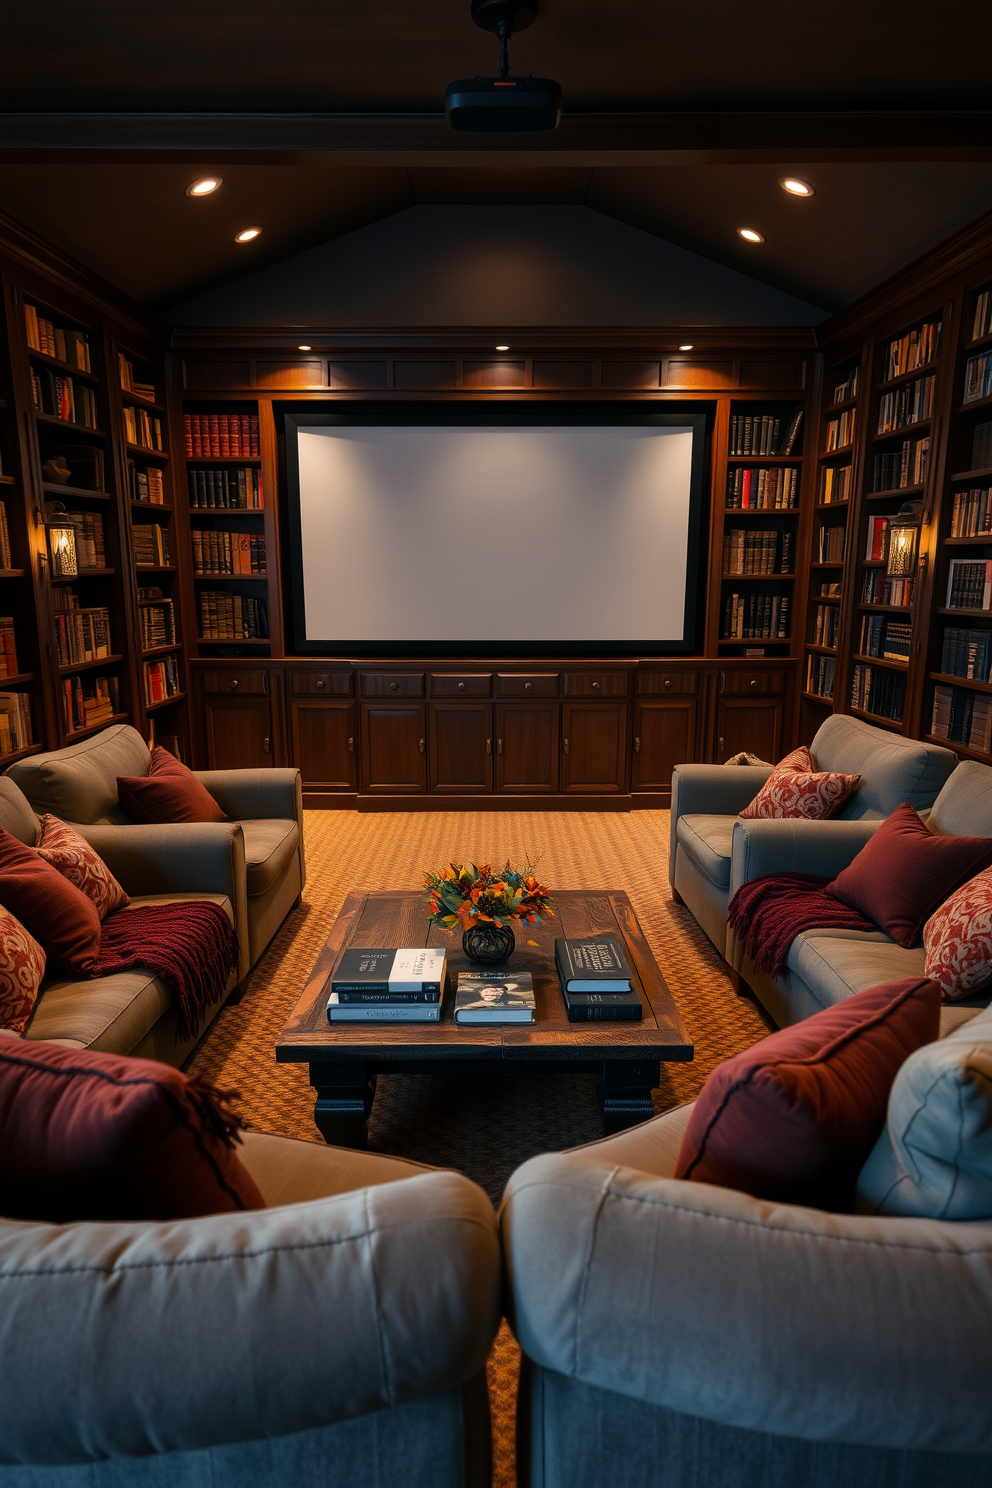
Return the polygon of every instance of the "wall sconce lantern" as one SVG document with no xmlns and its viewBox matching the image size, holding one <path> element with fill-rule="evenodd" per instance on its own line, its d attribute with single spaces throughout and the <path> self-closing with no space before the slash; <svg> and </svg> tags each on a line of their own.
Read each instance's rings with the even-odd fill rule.
<svg viewBox="0 0 992 1488">
<path fill-rule="evenodd" d="M 46 509 L 48 542 L 52 577 L 72 577 L 77 575 L 78 569 L 75 534 L 75 528 L 69 520 L 65 507 L 61 502 L 48 504 Z"/>
<path fill-rule="evenodd" d="M 890 524 L 886 574 L 891 577 L 911 577 L 915 569 L 922 508 L 922 502 L 906 502 L 891 520 Z"/>
</svg>

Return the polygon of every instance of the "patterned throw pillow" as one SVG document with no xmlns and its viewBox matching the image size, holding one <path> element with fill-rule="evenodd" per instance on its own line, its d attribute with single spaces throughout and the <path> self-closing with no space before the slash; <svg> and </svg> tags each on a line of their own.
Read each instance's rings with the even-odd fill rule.
<svg viewBox="0 0 992 1488">
<path fill-rule="evenodd" d="M 45 971 L 46 959 L 44 950 L 12 914 L 0 906 L 0 1028 L 22 1034 L 33 1009 Z"/>
<path fill-rule="evenodd" d="M 800 746 L 779 763 L 754 799 L 739 815 L 751 819 L 802 818 L 810 820 L 821 820 L 835 814 L 860 782 L 860 775 L 816 771 L 808 747 Z"/>
<path fill-rule="evenodd" d="M 91 900 L 96 908 L 101 922 L 109 914 L 128 905 L 129 898 L 103 861 L 89 844 L 66 823 L 51 814 L 41 816 L 41 834 L 37 849 L 40 855 Z"/>
<path fill-rule="evenodd" d="M 922 932 L 926 957 L 926 975 L 940 983 L 943 1001 L 955 1001 L 976 992 L 992 979 L 992 867 L 973 877 L 948 898 L 928 919 Z"/>
</svg>

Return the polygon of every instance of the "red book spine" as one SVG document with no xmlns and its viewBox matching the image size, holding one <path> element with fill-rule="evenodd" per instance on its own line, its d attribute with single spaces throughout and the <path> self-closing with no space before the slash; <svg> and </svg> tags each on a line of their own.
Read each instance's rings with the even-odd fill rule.
<svg viewBox="0 0 992 1488">
<path fill-rule="evenodd" d="M 221 454 L 221 448 L 219 418 L 218 414 L 211 414 L 208 421 L 209 425 L 209 435 L 210 453 L 212 457 L 219 458 Z"/>
<path fill-rule="evenodd" d="M 244 416 L 248 428 L 246 431 L 248 437 L 250 453 L 251 457 L 258 457 L 259 453 L 258 426 L 258 420 L 257 415 L 248 416 Z"/>
<path fill-rule="evenodd" d="M 230 425 L 230 415 L 218 415 L 219 445 L 219 454 L 226 459 L 231 456 Z"/>
<path fill-rule="evenodd" d="M 228 419 L 229 431 L 230 454 L 232 458 L 240 458 L 243 454 L 241 435 L 241 419 L 239 415 L 230 415 Z"/>
</svg>

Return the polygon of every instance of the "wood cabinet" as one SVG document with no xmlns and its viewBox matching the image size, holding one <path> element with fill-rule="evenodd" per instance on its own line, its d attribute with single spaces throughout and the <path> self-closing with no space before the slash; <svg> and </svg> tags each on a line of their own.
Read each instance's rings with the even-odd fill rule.
<svg viewBox="0 0 992 1488">
<path fill-rule="evenodd" d="M 431 790 L 443 794 L 488 794 L 493 788 L 493 708 L 491 703 L 432 702 L 430 706 L 429 729 L 429 774 Z"/>
<path fill-rule="evenodd" d="M 555 703 L 498 703 L 495 708 L 497 745 L 496 768 L 496 790 L 501 793 L 527 795 L 556 793 L 559 788 L 559 705 Z"/>
<path fill-rule="evenodd" d="M 357 722 L 356 707 L 353 702 L 294 697 L 290 701 L 290 731 L 292 760 L 300 769 L 307 786 L 320 791 L 355 791 L 358 785 L 357 768 Z"/>
<path fill-rule="evenodd" d="M 426 745 L 426 712 L 424 703 L 396 704 L 363 702 L 362 707 L 362 789 L 369 793 L 406 795 L 424 793 L 427 788 Z"/>
<path fill-rule="evenodd" d="M 786 677 L 783 671 L 732 671 L 726 669 L 720 672 L 716 716 L 715 761 L 719 764 L 740 751 L 748 751 L 774 763 L 781 757 L 785 705 Z"/>
<path fill-rule="evenodd" d="M 205 670 L 201 675 L 200 684 L 203 694 L 203 719 L 206 742 L 208 768 L 219 769 L 270 767 L 276 763 L 276 733 L 268 669 L 253 669 L 249 667 L 230 667 Z"/>
<path fill-rule="evenodd" d="M 562 790 L 566 792 L 598 795 L 623 793 L 626 786 L 627 703 L 567 702 L 562 707 Z"/>
<path fill-rule="evenodd" d="M 634 707 L 631 791 L 670 794 L 672 772 L 675 765 L 696 759 L 697 719 L 698 702 L 695 697 L 676 697 L 668 701 L 638 701 Z"/>
</svg>

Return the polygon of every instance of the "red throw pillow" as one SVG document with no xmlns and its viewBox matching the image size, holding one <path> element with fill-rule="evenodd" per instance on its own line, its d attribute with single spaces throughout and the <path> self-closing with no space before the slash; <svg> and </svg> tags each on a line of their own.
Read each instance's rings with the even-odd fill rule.
<svg viewBox="0 0 992 1488">
<path fill-rule="evenodd" d="M 41 816 L 41 835 L 37 848 L 39 855 L 80 890 L 94 903 L 101 921 L 109 914 L 128 905 L 130 899 L 107 866 L 90 845 L 65 822 L 50 814 Z"/>
<path fill-rule="evenodd" d="M 63 1047 L 52 1043 L 0 1039 L 0 1188 L 6 1217 L 57 1222 L 89 1220 L 164 1220 L 267 1207 L 252 1178 L 234 1151 L 238 1123 L 224 1097 L 201 1076 L 188 1076 L 159 1062 Z"/>
<path fill-rule="evenodd" d="M 986 838 L 933 834 L 910 804 L 904 803 L 887 818 L 849 865 L 826 888 L 830 894 L 866 915 L 902 946 L 909 947 L 916 942 L 926 921 L 960 885 L 992 864 L 992 839 Z"/>
<path fill-rule="evenodd" d="M 965 883 L 940 906 L 924 925 L 923 936 L 926 958 L 925 973 L 939 983 L 944 1001 L 955 1001 L 984 991 L 992 979 L 992 869 L 987 869 Z"/>
<path fill-rule="evenodd" d="M 861 775 L 817 771 L 807 746 L 801 746 L 780 761 L 754 799 L 739 815 L 748 819 L 802 818 L 812 820 L 823 820 L 838 811 L 860 782 Z"/>
<path fill-rule="evenodd" d="M 93 902 L 34 849 L 26 846 L 6 830 L 0 829 L 0 902 L 44 948 L 51 967 L 75 975 L 86 975 L 91 972 L 99 952 L 101 937 L 100 919 Z"/>
<path fill-rule="evenodd" d="M 230 819 L 189 769 L 163 748 L 155 746 L 151 755 L 150 774 L 144 777 L 118 777 L 117 784 L 120 805 L 133 820 L 140 823 L 225 822 Z"/>
<path fill-rule="evenodd" d="M 26 1026 L 36 1001 L 46 966 L 46 958 L 44 950 L 17 919 L 5 909 L 0 908 L 0 1028 L 21 1034 Z"/>
<path fill-rule="evenodd" d="M 740 1190 L 759 1198 L 840 1210 L 852 1207 L 855 1179 L 884 1125 L 889 1093 L 898 1069 L 910 1054 L 939 1035 L 940 988 L 926 978 L 908 978 L 870 988 L 768 1037 L 714 1068 L 695 1104 L 680 1149 L 674 1176 Z"/>
</svg>

